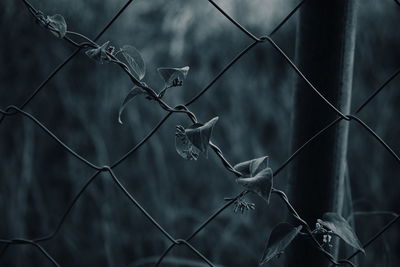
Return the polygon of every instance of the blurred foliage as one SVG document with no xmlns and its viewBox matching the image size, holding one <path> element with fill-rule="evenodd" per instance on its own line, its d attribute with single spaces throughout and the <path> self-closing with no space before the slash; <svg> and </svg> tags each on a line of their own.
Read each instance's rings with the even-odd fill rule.
<svg viewBox="0 0 400 267">
<path fill-rule="evenodd" d="M 79 154 L 99 165 L 105 165 L 115 161 L 143 138 L 165 113 L 159 106 L 142 98 L 134 99 L 124 112 L 124 126 L 117 123 L 118 108 L 132 85 L 125 75 L 113 64 L 96 64 L 82 52 L 49 83 L 25 109 L 32 114 Z M 109 40 L 113 46 L 133 45 L 141 51 L 147 66 L 146 82 L 157 88 L 163 86 L 156 67 L 182 67 L 188 65 L 191 69 L 183 87 L 171 89 L 164 98 L 172 105 L 184 103 L 202 89 L 234 56 L 252 42 L 206 1 L 162 0 L 138 1 L 134 2 L 103 36 L 99 43 Z M 245 56 L 197 102 L 191 108 L 203 123 L 216 116 L 220 118 L 214 129 L 213 139 L 232 163 L 269 155 L 272 168 L 277 168 L 289 156 L 292 80 L 294 74 L 270 46 L 259 45 Z M 6 119 L 0 126 L 0 238 L 35 237 L 50 233 L 55 227 L 68 204 L 93 171 L 67 153 L 30 121 L 20 116 Z M 175 125 L 191 125 L 185 116 L 175 114 L 149 142 L 116 169 L 116 173 L 134 196 L 174 237 L 186 237 L 228 198 L 241 191 L 233 176 L 224 169 L 215 155 L 193 162 L 183 160 L 174 150 Z M 74 207 L 56 238 L 43 245 L 63 266 L 137 266 L 158 258 L 169 243 L 120 192 L 107 175 L 100 175 Z M 0 57 L 0 107 L 22 103 L 41 82 L 74 48 L 50 34 L 36 24 L 20 1 L 2 0 L 0 4 L 0 33 L 2 37 Z M 227 209 L 193 240 L 192 244 L 216 264 L 226 266 L 256 266 L 271 228 L 286 217 L 283 203 L 273 197 L 270 205 L 256 197 L 249 197 L 257 206 L 255 211 L 240 216 Z M 353 106 L 357 106 L 399 66 L 400 40 L 396 27 L 400 19 L 400 9 L 391 1 L 370 1 L 360 3 L 354 77 Z M 398 213 L 399 201 L 397 174 L 400 168 L 384 149 L 359 127 L 353 125 L 350 131 L 348 164 L 355 210 L 392 210 Z M 48 14 L 62 14 L 67 21 L 68 29 L 94 37 L 125 1 L 60 1 L 32 1 L 34 6 Z M 256 35 L 266 35 L 295 6 L 295 0 L 220 1 L 220 6 Z M 362 112 L 361 117 L 396 150 L 400 152 L 399 126 L 395 123 L 399 112 L 398 78 Z M 378 262 L 392 267 L 399 265 L 399 227 L 395 226 L 361 256 L 362 266 L 375 266 Z M 47 266 L 47 260 L 34 248 L 26 246 L 12 246 L 0 261 L 1 266 Z M 273 38 L 290 57 L 294 58 L 296 22 L 295 16 Z M 365 217 L 355 221 L 360 241 L 366 241 L 388 218 L 375 216 L 364 223 Z M 171 257 L 198 260 L 191 252 L 182 247 L 173 249 Z M 286 171 L 274 182 L 278 188 L 286 189 Z M 271 266 L 282 266 L 282 258 L 273 261 Z"/>
</svg>

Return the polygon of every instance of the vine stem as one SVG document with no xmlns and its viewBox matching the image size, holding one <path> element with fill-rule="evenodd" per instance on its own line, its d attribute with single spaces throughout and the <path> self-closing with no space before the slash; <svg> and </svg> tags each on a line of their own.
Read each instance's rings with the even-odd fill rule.
<svg viewBox="0 0 400 267">
<path fill-rule="evenodd" d="M 97 173 L 88 181 L 68 208 L 56 229 L 51 235 L 41 239 L 36 239 L 37 242 L 52 239 L 59 230 L 67 215 L 88 185 L 92 182 L 100 171 L 108 171 L 116 184 L 141 212 L 154 223 L 157 227 L 172 243 L 172 247 L 176 245 L 184 244 L 192 250 L 211 266 L 214 266 L 194 248 L 187 242 L 191 239 L 224 210 L 239 198 L 247 194 L 246 190 L 227 203 L 202 224 L 187 240 L 175 239 L 164 230 L 140 205 L 119 181 L 112 169 L 118 165 L 148 140 L 155 132 L 168 118 L 173 113 L 185 113 L 193 122 L 197 122 L 196 116 L 187 107 L 195 101 L 203 94 L 233 65 L 244 55 L 253 48 L 256 44 L 268 41 L 289 64 L 295 71 L 320 97 L 327 105 L 339 115 L 339 118 L 330 124 L 319 132 L 301 147 L 286 161 L 282 167 L 277 170 L 276 175 L 292 160 L 311 142 L 317 137 L 330 128 L 334 124 L 341 120 L 355 120 L 372 135 L 399 161 L 400 160 L 390 147 L 361 120 L 351 115 L 344 115 L 338 110 L 326 99 L 319 92 L 307 79 L 297 67 L 270 37 L 286 22 L 305 1 L 301 1 L 291 13 L 271 32 L 270 36 L 262 37 L 258 38 L 232 18 L 225 12 L 213 1 L 208 1 L 213 5 L 238 28 L 254 41 L 254 42 L 241 52 L 213 79 L 211 83 L 185 105 L 180 105 L 174 108 L 171 107 L 161 99 L 162 95 L 158 94 L 154 90 L 135 78 L 129 70 L 128 66 L 113 55 L 107 52 L 112 62 L 121 67 L 128 75 L 134 84 L 147 92 L 149 96 L 159 104 L 168 113 L 152 131 L 137 145 L 110 167 L 98 167 L 77 154 L 62 142 L 42 125 L 44 130 L 76 157 L 91 167 L 97 170 Z M 22 110 L 55 74 L 60 70 L 83 48 L 94 48 L 98 47 L 97 40 L 102 35 L 133 0 L 129 0 L 96 37 L 93 41 L 89 38 L 81 34 L 69 31 L 66 33 L 76 36 L 87 41 L 83 43 L 78 43 L 67 36 L 63 39 L 79 49 L 58 67 L 53 72 L 34 92 L 23 104 L 20 108 L 11 107 L 16 111 L 37 122 L 40 127 L 41 123 L 28 113 L 24 113 Z M 330 253 L 325 251 L 313 234 L 307 222 L 302 219 L 291 204 L 285 193 L 281 190 L 273 189 L 272 193 L 278 195 L 285 203 L 292 216 L 298 220 L 300 224 L 304 226 L 316 245 L 334 265 L 339 265 L 344 263 L 354 266 L 349 260 L 343 260 L 335 261 Z M 227 159 L 223 155 L 221 150 L 214 144 L 210 142 L 210 146 L 219 157 L 226 169 L 238 176 L 243 175 L 234 169 Z M 0 240 L 8 246 L 10 244 L 32 244 L 40 249 L 41 247 L 34 241 L 18 239 L 12 240 Z M 29 11 L 32 15 L 37 16 L 38 12 L 28 1 L 22 0 L 27 6 Z M 371 242 L 371 243 L 392 225 L 396 222 L 399 217 L 396 217 L 390 224 L 382 229 Z M 6 115 L 12 115 L 7 107 L 7 111 L 1 111 L 2 115 L 1 121 Z M 368 99 L 364 106 L 379 93 L 378 92 Z M 395 74 L 382 88 L 386 86 L 398 74 Z"/>
<path fill-rule="evenodd" d="M 335 260 L 333 255 L 324 249 L 317 239 L 316 238 L 311 228 L 307 222 L 301 218 L 290 202 L 287 196 L 283 191 L 273 188 L 272 189 L 271 193 L 277 195 L 283 200 L 287 207 L 291 215 L 302 225 L 303 225 L 308 234 L 311 238 L 315 245 L 327 258 L 333 265 L 338 266 L 343 264 L 347 264 L 353 267 L 355 267 L 355 265 L 347 259 L 343 259 L 336 261 Z"/>
</svg>

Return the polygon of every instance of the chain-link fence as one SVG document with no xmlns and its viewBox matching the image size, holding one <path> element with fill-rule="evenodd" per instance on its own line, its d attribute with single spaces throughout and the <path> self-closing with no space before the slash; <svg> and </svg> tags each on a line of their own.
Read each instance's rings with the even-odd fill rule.
<svg viewBox="0 0 400 267">
<path fill-rule="evenodd" d="M 119 189 L 142 214 L 145 220 L 159 230 L 160 234 L 164 236 L 170 241 L 170 245 L 160 256 L 155 265 L 159 266 L 171 251 L 180 247 L 186 247 L 196 255 L 206 264 L 210 266 L 215 266 L 211 259 L 207 258 L 199 249 L 192 245 L 192 241 L 216 218 L 225 210 L 232 205 L 240 205 L 240 201 L 249 191 L 244 191 L 235 197 L 230 199 L 185 238 L 177 238 L 172 235 L 155 219 L 150 214 L 123 185 L 113 170 L 145 144 L 174 113 L 185 113 L 193 123 L 197 122 L 196 116 L 189 110 L 189 106 L 196 102 L 203 94 L 210 90 L 215 83 L 234 65 L 251 50 L 260 45 L 270 45 L 280 57 L 282 57 L 297 75 L 308 84 L 309 88 L 319 95 L 320 99 L 337 114 L 337 119 L 331 122 L 327 122 L 327 125 L 313 136 L 293 154 L 278 168 L 273 172 L 276 178 L 306 147 L 324 133 L 330 130 L 341 121 L 355 122 L 361 126 L 372 136 L 400 163 L 400 158 L 369 126 L 356 116 L 360 112 L 392 81 L 399 75 L 400 69 L 388 77 L 380 87 L 358 107 L 354 114 L 344 114 L 329 102 L 307 78 L 293 62 L 274 41 L 273 37 L 281 28 L 307 1 L 303 0 L 297 4 L 287 16 L 267 35 L 258 37 L 253 34 L 234 19 L 212 0 L 208 0 L 216 9 L 250 39 L 252 43 L 234 57 L 197 95 L 184 104 L 171 107 L 155 94 L 154 99 L 167 113 L 142 140 L 114 162 L 100 166 L 95 164 L 79 154 L 61 140 L 39 120 L 24 110 L 30 103 L 62 69 L 84 49 L 95 49 L 101 47 L 96 42 L 134 1 L 128 0 L 125 4 L 96 36 L 93 40 L 81 34 L 67 31 L 65 36 L 61 36 L 64 41 L 75 46 L 76 50 L 63 61 L 34 91 L 21 105 L 12 105 L 0 110 L 1 114 L 0 122 L 12 119 L 15 115 L 20 115 L 30 120 L 56 142 L 66 151 L 93 170 L 93 174 L 89 177 L 72 200 L 60 218 L 55 228 L 47 235 L 31 239 L 26 238 L 0 239 L 1 244 L 0 257 L 12 246 L 23 245 L 29 245 L 36 248 L 51 262 L 56 266 L 63 265 L 48 253 L 42 243 L 56 238 L 63 226 L 66 219 L 76 204 L 93 182 L 102 173 L 107 173 Z M 140 87 L 151 96 L 154 92 L 147 86 L 131 75 L 126 65 L 114 58 L 112 53 L 106 50 L 107 55 L 127 74 L 134 84 Z M 216 145 L 210 142 L 210 146 L 220 159 L 224 167 L 238 177 L 242 176 L 224 156 L 220 148 Z M 364 250 L 399 220 L 400 215 L 397 215 L 361 246 Z M 337 261 L 316 241 L 316 245 L 334 265 L 348 264 L 354 266 L 350 261 L 358 254 L 360 250 L 344 259 Z M 291 204 L 283 191 L 272 189 L 272 193 L 278 195 L 286 204 L 291 214 L 301 220 L 301 214 L 297 214 L 296 210 Z M 34 19 L 43 25 L 44 15 L 26 0 L 22 0 Z M 54 32 L 50 22 L 45 27 Z M 400 6 L 400 2 L 395 0 L 396 4 Z"/>
</svg>

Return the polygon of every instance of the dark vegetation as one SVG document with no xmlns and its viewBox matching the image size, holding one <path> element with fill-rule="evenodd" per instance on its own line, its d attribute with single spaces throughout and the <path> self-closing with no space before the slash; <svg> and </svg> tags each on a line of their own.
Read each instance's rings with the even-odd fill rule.
<svg viewBox="0 0 400 267">
<path fill-rule="evenodd" d="M 142 98 L 134 99 L 123 113 L 124 125 L 117 123 L 118 110 L 124 97 L 132 86 L 130 80 L 113 64 L 98 64 L 81 52 L 74 60 L 67 65 L 25 109 L 33 115 L 76 152 L 99 166 L 116 160 L 142 139 L 166 113 L 156 105 Z M 137 0 L 129 7 L 98 42 L 103 43 L 109 39 L 114 46 L 129 44 L 139 49 L 147 65 L 146 82 L 157 88 L 163 86 L 156 67 L 190 66 L 190 71 L 183 87 L 170 89 L 164 100 L 172 106 L 185 102 L 198 92 L 240 51 L 251 42 L 206 1 L 145 1 Z M 223 76 L 191 109 L 202 122 L 219 115 L 212 138 L 232 164 L 269 154 L 271 169 L 278 168 L 289 156 L 293 72 L 271 46 L 263 45 L 253 49 Z M 68 204 L 93 171 L 62 149 L 29 120 L 21 116 L 13 116 L 0 123 L 0 239 L 43 236 L 54 229 Z M 126 187 L 152 216 L 175 237 L 186 237 L 211 214 L 225 203 L 224 198 L 236 196 L 242 189 L 222 166 L 216 156 L 210 152 L 208 160 L 201 156 L 196 162 L 183 160 L 175 151 L 175 125 L 190 126 L 186 116 L 174 114 L 143 147 L 114 170 Z M 54 239 L 42 245 L 63 266 L 138 266 L 153 263 L 170 244 L 139 212 L 116 187 L 108 174 L 104 172 L 79 200 Z M 0 108 L 22 103 L 47 76 L 74 48 L 36 25 L 21 1 L 3 0 L 0 4 L 0 31 L 2 38 L 0 57 Z M 283 203 L 274 195 L 269 205 L 257 196 L 249 195 L 248 199 L 256 204 L 256 210 L 242 214 L 234 214 L 231 208 L 225 211 L 195 238 L 191 243 L 216 264 L 226 266 L 256 266 L 263 251 L 268 236 L 275 225 L 285 220 L 287 212 Z M 399 36 L 400 7 L 392 1 L 370 1 L 361 2 L 358 22 L 352 107 L 356 107 L 400 67 Z M 348 163 L 353 203 L 347 202 L 356 211 L 399 211 L 399 164 L 358 125 L 350 124 Z M 35 7 L 49 14 L 63 14 L 70 29 L 93 38 L 125 1 L 34 1 Z M 297 3 L 293 1 L 263 0 L 239 1 L 218 1 L 222 8 L 258 37 L 270 32 Z M 395 79 L 365 109 L 360 117 L 386 141 L 395 152 L 400 151 L 399 128 L 396 116 L 399 112 L 399 79 Z M 400 262 L 399 227 L 397 223 L 358 258 L 360 266 L 397 266 Z M 11 246 L 0 259 L 0 266 L 47 266 L 48 260 L 31 246 Z M 355 215 L 355 228 L 361 241 L 365 241 L 381 228 L 393 215 L 370 215 Z M 290 58 L 294 58 L 296 15 L 273 38 Z M 202 264 L 194 254 L 183 246 L 171 251 L 164 264 Z M 287 190 L 286 170 L 274 182 L 277 188 Z M 283 261 L 279 259 L 271 261 L 271 266 L 281 266 Z"/>
</svg>

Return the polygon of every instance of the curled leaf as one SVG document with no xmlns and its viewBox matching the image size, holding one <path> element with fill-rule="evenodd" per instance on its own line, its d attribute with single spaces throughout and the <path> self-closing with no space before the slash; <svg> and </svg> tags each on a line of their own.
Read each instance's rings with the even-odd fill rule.
<svg viewBox="0 0 400 267">
<path fill-rule="evenodd" d="M 320 224 L 330 230 L 336 235 L 348 244 L 353 247 L 365 253 L 365 252 L 356 234 L 352 228 L 344 218 L 340 215 L 336 213 L 330 212 L 323 214 L 323 220 L 319 219 L 316 221 Z"/>
<path fill-rule="evenodd" d="M 139 51 L 134 47 L 130 45 L 124 45 L 121 49 L 121 51 L 131 70 L 132 75 L 136 78 L 136 79 L 141 80 L 144 78 L 145 74 L 145 64 L 143 59 Z"/>
<path fill-rule="evenodd" d="M 60 38 L 64 38 L 65 35 L 67 30 L 67 25 L 65 20 L 63 16 L 59 14 L 56 14 L 52 16 L 47 16 L 46 20 L 45 21 L 47 24 L 49 29 L 56 37 Z"/>
<path fill-rule="evenodd" d="M 268 161 L 269 157 L 267 156 L 266 156 L 258 158 L 239 163 L 234 166 L 235 169 L 243 174 L 243 176 L 254 176 L 259 172 L 264 169 L 268 167 Z"/>
<path fill-rule="evenodd" d="M 274 227 L 271 233 L 264 251 L 262 258 L 260 259 L 259 266 L 263 265 L 275 257 L 279 257 L 290 244 L 299 233 L 303 226 L 294 227 L 287 223 L 281 223 Z"/>
<path fill-rule="evenodd" d="M 157 70 L 162 78 L 163 78 L 166 87 L 171 87 L 182 86 L 184 80 L 185 80 L 190 68 L 189 69 L 189 65 L 181 68 L 158 68 Z"/>
<path fill-rule="evenodd" d="M 178 154 L 185 159 L 190 160 L 197 160 L 200 153 L 200 150 L 193 145 L 188 138 L 185 132 L 185 128 L 182 126 L 178 125 L 176 130 L 175 143 L 175 147 Z"/>
<path fill-rule="evenodd" d="M 90 49 L 85 52 L 88 57 L 102 64 L 104 59 L 106 61 L 110 59 L 108 55 L 107 56 L 108 46 L 110 42 L 109 40 L 102 45 L 96 48 Z"/>
<path fill-rule="evenodd" d="M 128 103 L 135 97 L 140 94 L 145 94 L 145 91 L 141 88 L 136 86 L 134 87 L 133 87 L 125 98 L 119 110 L 118 117 L 118 122 L 121 124 L 123 124 L 121 118 L 122 113 Z"/>
<path fill-rule="evenodd" d="M 273 173 L 271 168 L 265 168 L 257 173 L 254 177 L 248 177 L 240 178 L 236 179 L 236 182 L 247 189 L 257 194 L 261 197 L 268 203 L 270 198 L 271 193 L 273 184 Z"/>
<path fill-rule="evenodd" d="M 185 132 L 190 142 L 204 154 L 207 159 L 208 156 L 208 148 L 209 144 L 212 134 L 213 128 L 215 124 L 218 120 L 218 117 L 215 117 L 203 125 L 204 124 L 196 123 L 186 129 Z"/>
<path fill-rule="evenodd" d="M 214 126 L 218 119 L 218 117 L 216 117 L 204 124 L 196 123 L 192 125 L 186 129 L 181 126 L 177 126 L 176 139 L 176 149 L 179 155 L 186 159 L 192 159 L 197 160 L 199 153 L 203 153 L 206 158 L 208 154 L 208 146 L 212 135 L 212 131 Z"/>
</svg>

